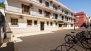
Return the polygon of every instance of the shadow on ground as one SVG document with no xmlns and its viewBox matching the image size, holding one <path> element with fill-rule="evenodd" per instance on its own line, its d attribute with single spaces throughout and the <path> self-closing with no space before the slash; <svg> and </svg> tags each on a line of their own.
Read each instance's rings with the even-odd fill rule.
<svg viewBox="0 0 91 51">
<path fill-rule="evenodd" d="M 14 48 L 14 43 L 12 42 L 8 42 L 6 46 L 4 47 L 0 47 L 0 51 L 15 51 Z"/>
</svg>

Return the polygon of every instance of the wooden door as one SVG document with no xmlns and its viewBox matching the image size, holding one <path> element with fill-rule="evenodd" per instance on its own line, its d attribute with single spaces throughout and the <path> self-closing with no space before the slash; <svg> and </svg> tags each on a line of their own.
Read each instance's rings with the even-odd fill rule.
<svg viewBox="0 0 91 51">
<path fill-rule="evenodd" d="M 44 30 L 44 22 L 40 22 L 40 30 Z"/>
</svg>

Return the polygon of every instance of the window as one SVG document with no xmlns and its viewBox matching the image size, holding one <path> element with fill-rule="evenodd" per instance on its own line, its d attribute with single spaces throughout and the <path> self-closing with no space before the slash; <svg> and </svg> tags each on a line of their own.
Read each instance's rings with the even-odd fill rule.
<svg viewBox="0 0 91 51">
<path fill-rule="evenodd" d="M 37 25 L 37 21 L 34 21 L 34 25 Z"/>
<path fill-rule="evenodd" d="M 51 27 L 53 24 L 51 21 L 50 23 Z"/>
<path fill-rule="evenodd" d="M 49 3 L 47 2 L 45 2 L 45 4 L 48 8 L 49 7 Z"/>
<path fill-rule="evenodd" d="M 67 16 L 67 22 L 69 18 Z"/>
<path fill-rule="evenodd" d="M 29 6 L 22 4 L 22 13 L 25 14 L 30 14 L 30 6 Z"/>
<path fill-rule="evenodd" d="M 71 27 L 73 27 L 73 24 L 71 24 Z"/>
<path fill-rule="evenodd" d="M 27 20 L 27 25 L 32 25 L 32 20 Z"/>
<path fill-rule="evenodd" d="M 57 22 L 55 22 L 56 27 L 57 26 Z"/>
<path fill-rule="evenodd" d="M 42 3 L 42 0 L 39 0 L 40 3 Z"/>
<path fill-rule="evenodd" d="M 56 19 L 58 19 L 58 14 L 53 13 L 53 17 Z"/>
<path fill-rule="evenodd" d="M 42 14 L 42 10 L 39 9 L 39 14 Z"/>
<path fill-rule="evenodd" d="M 53 7 L 56 11 L 57 9 L 57 7 L 54 3 Z"/>
<path fill-rule="evenodd" d="M 11 18 L 11 25 L 18 25 L 18 19 L 15 19 Z"/>
<path fill-rule="evenodd" d="M 66 10 L 63 12 L 66 14 L 68 14 L 68 11 Z"/>
<path fill-rule="evenodd" d="M 49 22 L 47 22 L 47 25 L 49 25 Z"/>
<path fill-rule="evenodd" d="M 78 18 L 81 16 L 76 16 Z"/>
<path fill-rule="evenodd" d="M 44 16 L 48 18 L 50 18 L 50 14 L 52 13 L 45 11 L 44 12 Z"/>
<path fill-rule="evenodd" d="M 73 16 L 73 13 L 71 13 L 71 16 Z"/>
<path fill-rule="evenodd" d="M 63 8 L 62 10 L 62 14 L 64 12 Z"/>
<path fill-rule="evenodd" d="M 57 19 L 58 18 L 58 14 L 55 14 L 55 19 Z"/>
<path fill-rule="evenodd" d="M 62 16 L 62 20 L 64 20 L 64 16 Z"/>
<path fill-rule="evenodd" d="M 67 23 L 64 23 L 64 27 L 67 27 Z"/>
</svg>

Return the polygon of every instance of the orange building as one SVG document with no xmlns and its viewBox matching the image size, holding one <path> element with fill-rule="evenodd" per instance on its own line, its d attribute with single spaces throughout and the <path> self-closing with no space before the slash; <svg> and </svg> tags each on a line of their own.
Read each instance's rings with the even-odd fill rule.
<svg viewBox="0 0 91 51">
<path fill-rule="evenodd" d="M 87 17 L 85 13 L 83 12 L 78 12 L 74 14 L 75 20 L 75 26 L 81 27 L 85 26 L 83 27 L 86 27 L 86 23 Z"/>
</svg>

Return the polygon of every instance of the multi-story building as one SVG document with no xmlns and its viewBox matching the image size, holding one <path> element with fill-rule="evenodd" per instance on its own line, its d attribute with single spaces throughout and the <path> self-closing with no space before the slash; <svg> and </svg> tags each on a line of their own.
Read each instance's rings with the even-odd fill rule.
<svg viewBox="0 0 91 51">
<path fill-rule="evenodd" d="M 13 33 L 21 33 L 32 32 L 44 30 L 45 31 L 49 31 L 53 30 L 64 29 L 73 28 L 74 24 L 74 12 L 59 2 L 57 1 L 59 0 L 5 0 L 5 7 L 6 19 L 7 27 L 7 31 L 13 31 Z"/>
<path fill-rule="evenodd" d="M 85 13 L 83 12 L 78 12 L 74 14 L 75 20 L 75 26 L 81 27 L 85 26 L 83 27 L 86 27 L 87 21 L 87 17 Z"/>
</svg>

